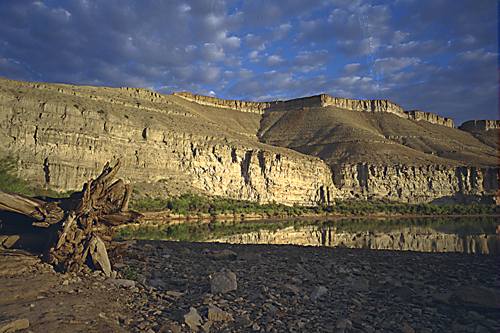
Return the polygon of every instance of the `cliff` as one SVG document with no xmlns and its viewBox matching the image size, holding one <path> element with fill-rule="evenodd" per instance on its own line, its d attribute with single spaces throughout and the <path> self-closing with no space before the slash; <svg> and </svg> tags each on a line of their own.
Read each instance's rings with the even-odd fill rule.
<svg viewBox="0 0 500 333">
<path fill-rule="evenodd" d="M 232 109 L 244 112 L 252 112 L 262 114 L 266 111 L 277 110 L 284 111 L 303 108 L 324 107 L 330 106 L 352 111 L 369 112 L 384 112 L 393 113 L 405 117 L 403 110 L 400 106 L 387 100 L 359 100 L 333 97 L 326 94 L 317 95 L 308 97 L 298 98 L 285 101 L 258 102 L 254 102 L 235 100 L 229 100 L 213 97 L 194 94 L 186 92 L 172 93 L 174 95 L 196 103 L 202 105 L 211 106 L 221 108 Z"/>
<path fill-rule="evenodd" d="M 395 114 L 400 116 L 404 116 L 403 109 L 402 107 L 388 100 L 359 100 L 343 98 L 334 97 L 324 94 L 320 95 L 322 107 L 332 106 L 338 108 L 352 111 L 371 112 L 386 112 Z"/>
<path fill-rule="evenodd" d="M 121 175 L 136 187 L 138 195 L 160 196 L 192 192 L 253 201 L 308 205 L 328 203 L 337 198 L 387 198 L 404 202 L 427 202 L 436 200 L 491 196 L 498 188 L 497 146 L 495 142 L 482 140 L 467 132 L 453 128 L 407 119 L 398 107 L 386 101 L 375 102 L 334 99 L 322 95 L 282 102 L 259 103 L 222 100 L 189 94 L 163 95 L 145 89 L 96 87 L 22 82 L 0 79 L 0 151 L 18 159 L 18 174 L 30 181 L 58 190 L 72 190 L 96 174 L 107 160 L 121 158 L 124 165 Z"/>
<path fill-rule="evenodd" d="M 250 112 L 259 114 L 263 114 L 265 110 L 276 104 L 283 103 L 279 101 L 275 102 L 255 102 L 236 100 L 230 100 L 222 99 L 214 97 L 194 94 L 187 92 L 176 92 L 172 94 L 174 95 L 201 105 L 211 106 L 215 107 L 220 108 L 237 110 L 243 112 Z"/>
<path fill-rule="evenodd" d="M 489 130 L 496 129 L 500 129 L 500 120 L 471 120 L 463 123 L 459 126 L 460 129 L 469 132 L 487 131 Z"/>
<path fill-rule="evenodd" d="M 18 159 L 18 176 L 54 189 L 63 190 L 76 189 L 90 177 L 95 176 L 106 160 L 120 158 L 124 165 L 121 176 L 149 194 L 156 193 L 160 195 L 196 192 L 254 201 L 313 205 L 326 200 L 335 193 L 330 168 L 319 159 L 292 151 L 259 143 L 250 131 L 258 120 L 252 115 L 233 111 L 226 114 L 223 122 L 219 122 L 219 113 L 199 108 L 185 108 L 170 96 L 156 96 L 142 90 L 49 85 L 0 80 L 0 149 Z"/>
<path fill-rule="evenodd" d="M 439 115 L 433 113 L 421 111 L 419 110 L 412 110 L 410 111 L 405 111 L 408 117 L 408 119 L 419 121 L 424 120 L 422 121 L 427 121 L 427 122 L 439 125 L 454 128 L 455 126 L 454 122 L 452 119 L 439 116 Z"/>
<path fill-rule="evenodd" d="M 399 165 L 376 165 L 368 163 L 357 163 L 359 164 L 339 165 L 332 166 L 335 186 L 341 190 L 342 196 L 360 199 L 387 199 L 395 201 L 420 202 L 429 202 L 436 201 L 443 202 L 464 201 L 471 200 L 487 195 L 493 195 L 499 188 L 498 182 L 499 168 L 485 168 L 460 166 L 456 167 L 440 165 L 417 166 Z"/>
</svg>

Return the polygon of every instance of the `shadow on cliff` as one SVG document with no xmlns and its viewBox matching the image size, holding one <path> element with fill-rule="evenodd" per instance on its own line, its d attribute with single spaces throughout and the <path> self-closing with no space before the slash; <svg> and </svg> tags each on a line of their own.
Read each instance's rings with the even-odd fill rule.
<svg viewBox="0 0 500 333">
<path fill-rule="evenodd" d="M 486 204 L 490 205 L 495 203 L 493 195 L 486 196 L 474 195 L 466 195 L 458 193 L 451 196 L 445 196 L 434 199 L 429 203 L 437 205 L 454 204 Z"/>
</svg>

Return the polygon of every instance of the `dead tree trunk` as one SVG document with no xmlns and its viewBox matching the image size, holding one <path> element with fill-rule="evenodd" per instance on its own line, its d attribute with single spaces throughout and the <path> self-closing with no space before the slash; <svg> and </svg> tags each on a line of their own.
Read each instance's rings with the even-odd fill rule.
<svg viewBox="0 0 500 333">
<path fill-rule="evenodd" d="M 142 214 L 128 210 L 128 204 L 131 193 L 131 188 L 121 180 L 113 180 L 120 167 L 120 161 L 112 167 L 107 163 L 102 172 L 96 179 L 92 179 L 83 186 L 83 190 L 74 194 L 70 197 L 59 202 L 48 202 L 15 194 L 0 192 L 0 210 L 23 215 L 33 219 L 32 226 L 36 228 L 46 230 L 44 236 L 49 238 L 44 250 L 44 259 L 62 271 L 78 271 L 86 264 L 96 269 L 100 269 L 108 276 L 111 272 L 111 267 L 106 250 L 106 242 L 110 241 L 113 226 L 136 221 Z M 7 221 L 7 223 L 15 223 L 15 221 Z"/>
</svg>

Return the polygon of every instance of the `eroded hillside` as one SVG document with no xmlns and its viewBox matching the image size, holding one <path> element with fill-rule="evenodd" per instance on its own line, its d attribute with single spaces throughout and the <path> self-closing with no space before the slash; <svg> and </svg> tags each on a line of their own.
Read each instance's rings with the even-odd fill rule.
<svg viewBox="0 0 500 333">
<path fill-rule="evenodd" d="M 379 197 L 402 201 L 432 201 L 436 199 L 490 195 L 498 189 L 497 144 L 493 138 L 498 129 L 466 131 L 454 128 L 451 120 L 423 112 L 406 112 L 399 106 L 389 101 L 350 100 L 321 95 L 297 100 L 259 103 L 224 100 L 190 94 L 162 95 L 145 89 L 93 87 L 22 82 L 0 79 L 0 147 L 5 153 L 18 159 L 19 176 L 58 190 L 73 189 L 95 174 L 105 161 L 120 158 L 124 163 L 123 176 L 144 193 L 155 196 L 192 191 L 254 201 L 293 204 L 313 204 L 328 202 L 336 198 L 362 198 Z"/>
<path fill-rule="evenodd" d="M 120 158 L 124 165 L 122 176 L 152 195 L 176 194 L 189 191 L 264 202 L 274 201 L 289 204 L 313 204 L 326 199 L 326 193 L 334 191 L 330 168 L 318 158 L 301 154 L 291 150 L 258 143 L 256 136 L 260 117 L 255 114 L 209 108 L 196 105 L 174 96 L 164 96 L 145 90 L 125 88 L 119 89 L 29 83 L 0 80 L 0 142 L 3 150 L 18 159 L 19 175 L 29 180 L 60 190 L 75 189 L 87 179 L 95 175 L 107 160 Z"/>
</svg>

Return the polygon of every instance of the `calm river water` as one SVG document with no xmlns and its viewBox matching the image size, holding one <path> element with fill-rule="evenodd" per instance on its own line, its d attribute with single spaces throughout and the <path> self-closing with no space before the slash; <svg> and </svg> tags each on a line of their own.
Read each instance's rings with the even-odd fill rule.
<svg viewBox="0 0 500 333">
<path fill-rule="evenodd" d="M 500 255 L 500 222 L 498 217 L 426 217 L 418 218 L 371 219 L 366 218 L 354 219 L 310 220 L 298 219 L 278 220 L 263 220 L 243 222 L 188 222 L 168 225 L 162 224 L 123 228 L 118 236 L 126 239 L 156 239 L 207 242 L 220 242 L 242 244 L 292 244 L 296 245 L 359 248 L 378 250 L 388 250 L 430 252 L 457 252 L 469 254 Z"/>
</svg>

